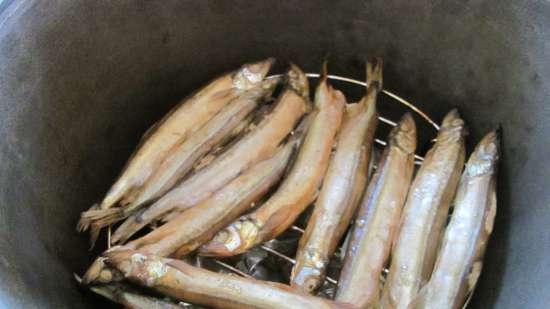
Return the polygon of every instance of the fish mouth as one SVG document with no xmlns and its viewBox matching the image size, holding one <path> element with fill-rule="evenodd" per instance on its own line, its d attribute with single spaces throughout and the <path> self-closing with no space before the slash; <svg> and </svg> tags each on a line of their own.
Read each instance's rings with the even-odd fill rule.
<svg viewBox="0 0 550 309">
<path fill-rule="evenodd" d="M 254 63 L 244 65 L 241 69 L 236 72 L 233 80 L 233 84 L 235 88 L 241 89 L 245 90 L 253 87 L 262 81 L 267 74 L 271 68 L 276 59 L 273 58 L 268 58 L 268 59 Z"/>
<path fill-rule="evenodd" d="M 478 145 L 472 154 L 469 161 L 466 165 L 466 171 L 469 176 L 473 177 L 482 176 L 494 172 L 494 168 L 497 163 L 498 158 L 499 154 L 499 134 L 498 130 L 494 130 L 486 135 L 484 137 Z"/>
<path fill-rule="evenodd" d="M 217 233 L 215 237 L 208 243 L 202 246 L 199 250 L 199 255 L 206 256 L 221 256 L 225 257 L 232 256 L 243 253 L 254 245 L 258 237 L 260 229 L 260 225 L 250 218 L 242 218 L 223 230 Z"/>
<path fill-rule="evenodd" d="M 316 250 L 305 250 L 302 261 L 297 263 L 292 274 L 291 285 L 299 288 L 309 293 L 312 293 L 320 287 L 326 269 L 327 259 Z"/>
<path fill-rule="evenodd" d="M 295 276 L 292 281 L 291 285 L 299 288 L 303 290 L 308 293 L 312 293 L 320 287 L 321 282 L 320 278 L 322 274 L 322 270 L 316 267 L 312 266 L 304 266 L 300 270 Z"/>
</svg>

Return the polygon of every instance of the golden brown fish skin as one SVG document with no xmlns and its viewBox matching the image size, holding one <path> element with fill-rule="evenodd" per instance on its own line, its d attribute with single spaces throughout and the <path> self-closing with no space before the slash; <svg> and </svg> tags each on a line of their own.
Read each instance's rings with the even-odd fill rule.
<svg viewBox="0 0 550 309">
<path fill-rule="evenodd" d="M 458 185 L 465 158 L 465 151 L 464 138 L 466 134 L 464 122 L 460 117 L 457 110 L 451 110 L 444 119 L 435 144 L 426 155 L 422 164 L 411 186 L 403 212 L 399 234 L 392 250 L 392 261 L 388 277 L 385 283 L 380 303 L 380 308 L 389 309 L 406 309 L 422 285 L 428 280 L 433 268 L 438 245 L 447 219 L 450 205 Z"/>
<path fill-rule="evenodd" d="M 483 257 L 487 243 L 493 228 L 494 219 L 496 212 L 496 188 L 497 168 L 499 153 L 499 136 L 497 130 L 487 134 L 478 145 L 470 157 L 461 178 L 457 193 L 453 203 L 454 208 L 451 218 L 444 235 L 433 272 L 429 281 L 420 291 L 408 308 L 417 309 L 455 309 L 462 308 L 468 295 L 472 292 L 482 269 Z"/>
<path fill-rule="evenodd" d="M 124 306 L 128 309 L 184 309 L 184 307 L 171 302 L 159 299 L 155 297 L 143 295 L 136 291 L 135 291 L 128 286 L 123 284 L 109 284 L 89 287 L 93 292 L 106 298 L 112 301 L 120 304 Z"/>
<path fill-rule="evenodd" d="M 281 95 L 272 112 L 255 128 L 222 154 L 214 161 L 174 188 L 147 209 L 128 218 L 117 230 L 111 239 L 115 242 L 123 242 L 140 229 L 152 221 L 174 210 L 183 210 L 193 206 L 205 199 L 255 163 L 272 156 L 281 142 L 292 130 L 301 117 L 305 114 L 310 107 L 307 99 L 298 94 L 303 92 L 308 86 L 306 78 L 305 84 L 297 85 L 294 81 L 293 84 L 300 89 L 289 88 Z M 290 73 L 299 76 L 306 76 L 296 67 L 292 67 Z"/>
<path fill-rule="evenodd" d="M 116 251 L 108 254 L 107 263 L 121 271 L 127 279 L 134 283 L 148 287 L 155 291 L 178 300 L 221 309 L 322 309 L 355 309 L 355 307 L 347 304 L 341 304 L 320 298 L 301 293 L 285 285 L 217 273 L 189 265 L 182 261 L 145 255 L 132 251 Z"/>
<path fill-rule="evenodd" d="M 242 91 L 250 88 L 261 82 L 275 61 L 271 58 L 257 63 L 245 64 L 235 72 L 226 74 L 216 79 L 193 95 L 184 99 L 162 119 L 150 128 L 144 135 L 134 154 L 129 159 L 121 174 L 112 186 L 100 204 L 92 206 L 88 214 L 84 213 L 77 227 L 79 231 L 87 230 L 93 222 L 105 216 L 110 216 L 111 212 L 107 210 L 119 203 L 125 204 L 128 197 L 138 190 L 158 167 L 171 148 L 177 143 L 185 139 L 195 130 L 199 128 Z M 94 230 L 92 234 L 100 232 Z"/>
<path fill-rule="evenodd" d="M 351 232 L 351 238 L 346 255 L 336 294 L 336 301 L 352 303 L 361 308 L 367 308 L 375 304 L 379 291 L 379 278 L 383 268 L 389 256 L 391 246 L 399 224 L 400 217 L 412 176 L 414 165 L 414 153 L 416 146 L 416 129 L 414 121 L 411 115 L 407 113 L 401 119 L 395 128 L 391 131 L 388 144 L 385 148 L 375 173 L 364 196 Z"/>
<path fill-rule="evenodd" d="M 291 285 L 312 294 L 323 282 L 327 265 L 345 231 L 346 231 L 359 203 L 367 181 L 367 169 L 374 135 L 378 121 L 376 109 L 376 97 L 382 83 L 381 62 L 368 65 L 368 84 L 374 86 L 367 89 L 367 95 L 358 103 L 347 105 L 343 123 L 337 138 L 336 149 L 332 156 L 322 187 L 321 192 L 315 203 L 314 211 L 308 222 L 305 232 L 300 241 L 295 263 L 291 278 Z"/>
<path fill-rule="evenodd" d="M 312 121 L 298 155 L 289 172 L 278 189 L 268 201 L 251 213 L 242 217 L 217 234 L 212 241 L 200 248 L 199 254 L 213 256 L 230 256 L 242 253 L 259 244 L 275 237 L 288 228 L 308 205 L 314 201 L 326 171 L 333 143 L 341 122 L 345 105 L 345 97 L 341 92 L 332 88 L 327 82 L 326 73 L 316 91 L 315 100 L 315 110 L 312 114 Z"/>
<path fill-rule="evenodd" d="M 176 144 L 171 150 L 157 170 L 147 181 L 142 187 L 135 199 L 124 209 L 134 209 L 145 203 L 161 196 L 174 186 L 193 166 L 197 160 L 198 160 L 215 146 L 222 141 L 237 128 L 258 105 L 262 99 L 271 94 L 278 82 L 278 79 L 269 79 L 244 92 L 234 99 L 209 121 L 204 126 L 199 129 L 183 143 Z"/>
<path fill-rule="evenodd" d="M 296 140 L 281 146 L 273 157 L 258 163 L 233 180 L 206 200 L 194 207 L 182 213 L 172 220 L 144 236 L 128 243 L 123 247 L 137 250 L 146 254 L 154 254 L 160 256 L 182 256 L 188 254 L 213 237 L 218 230 L 224 227 L 248 209 L 252 203 L 260 198 L 281 178 L 290 157 L 295 147 Z"/>
</svg>

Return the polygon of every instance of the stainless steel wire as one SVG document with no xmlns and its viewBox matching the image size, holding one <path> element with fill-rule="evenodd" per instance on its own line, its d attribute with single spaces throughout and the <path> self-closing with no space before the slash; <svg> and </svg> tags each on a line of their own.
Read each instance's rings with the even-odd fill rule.
<svg viewBox="0 0 550 309">
<path fill-rule="evenodd" d="M 400 103 L 406 106 L 424 119 L 437 130 L 439 130 L 439 125 L 434 121 L 424 112 L 413 104 L 389 90 L 383 89 L 382 93 L 390 97 Z M 366 87 L 368 83 L 361 81 L 336 75 L 327 75 L 328 79 L 333 80 L 337 80 L 359 85 Z M 306 73 L 307 76 L 311 78 L 319 78 L 321 74 L 317 73 Z"/>
</svg>

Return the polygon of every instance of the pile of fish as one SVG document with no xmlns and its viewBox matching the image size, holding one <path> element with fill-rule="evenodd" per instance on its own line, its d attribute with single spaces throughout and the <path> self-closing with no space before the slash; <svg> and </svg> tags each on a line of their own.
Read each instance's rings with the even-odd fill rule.
<svg viewBox="0 0 550 309">
<path fill-rule="evenodd" d="M 480 275 L 485 247 L 492 230 L 496 209 L 496 176 L 499 151 L 498 130 L 488 133 L 479 143 L 466 162 L 465 146 L 466 126 L 455 109 L 445 116 L 433 144 L 416 170 L 417 129 L 412 115 L 406 113 L 390 132 L 386 145 L 380 154 L 373 146 L 378 120 L 376 101 L 382 87 L 382 60 L 376 59 L 366 64 L 366 94 L 356 103 L 347 103 L 344 94 L 328 84 L 326 63 L 311 101 L 307 76 L 294 64 L 283 76 L 267 77 L 274 60 L 246 64 L 236 71 L 221 76 L 184 100 L 147 132 L 121 174 L 101 202 L 81 214 L 78 231 L 90 230 L 92 246 L 103 228 L 115 229 L 109 241 L 114 245 L 98 257 L 79 281 L 96 293 L 132 309 L 156 308 L 323 309 L 407 308 L 456 309 L 464 306 Z M 259 248 L 294 256 L 292 268 Z M 298 222 L 307 222 L 301 234 L 291 228 Z M 223 270 L 219 264 L 232 265 L 233 275 Z"/>
</svg>

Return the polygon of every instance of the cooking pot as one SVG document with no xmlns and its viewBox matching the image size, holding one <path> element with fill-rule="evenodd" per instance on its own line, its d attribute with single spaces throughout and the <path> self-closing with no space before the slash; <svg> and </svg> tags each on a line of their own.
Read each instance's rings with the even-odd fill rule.
<svg viewBox="0 0 550 309">
<path fill-rule="evenodd" d="M 73 272 L 82 272 L 96 253 L 88 251 L 86 235 L 75 234 L 74 228 L 80 211 L 86 209 L 106 192 L 146 128 L 170 109 L 179 99 L 218 74 L 237 67 L 244 62 L 270 56 L 299 63 L 306 71 L 317 72 L 324 58 L 329 60 L 331 73 L 362 80 L 366 57 L 377 55 L 385 59 L 385 87 L 408 99 L 438 121 L 450 107 L 458 107 L 470 126 L 470 146 L 492 127 L 500 123 L 503 128 L 503 147 L 498 190 L 499 206 L 494 233 L 488 248 L 485 267 L 470 307 L 474 309 L 548 308 L 550 304 L 550 191 L 548 185 L 550 162 L 550 104 L 550 2 L 501 0 L 478 1 L 394 0 L 376 1 L 163 1 L 3 0 L 0 6 L 0 308 L 98 308 L 107 306 L 105 302 L 79 289 L 72 276 Z"/>
</svg>

